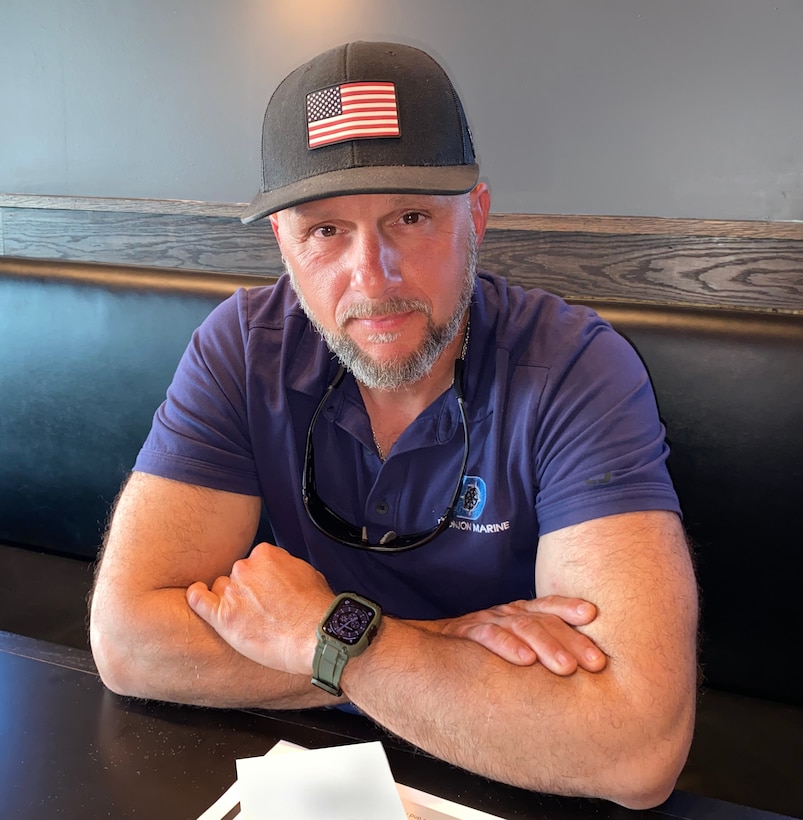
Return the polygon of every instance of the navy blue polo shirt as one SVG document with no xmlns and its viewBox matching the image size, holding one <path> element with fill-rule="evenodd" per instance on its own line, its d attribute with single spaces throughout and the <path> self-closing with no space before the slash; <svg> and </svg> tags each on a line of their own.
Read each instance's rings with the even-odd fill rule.
<svg viewBox="0 0 803 820">
<path fill-rule="evenodd" d="M 667 448 L 647 375 L 632 347 L 589 308 L 570 306 L 552 294 L 510 286 L 502 277 L 480 272 L 475 289 L 465 373 L 465 392 L 470 441 L 468 466 L 455 519 L 447 531 L 422 548 L 399 554 L 374 554 L 338 544 L 317 531 L 306 515 L 300 495 L 305 439 L 312 415 L 339 366 L 302 312 L 285 276 L 275 285 L 242 290 L 216 308 L 194 334 L 134 468 L 180 481 L 262 497 L 277 544 L 321 570 L 335 591 L 353 590 L 377 601 L 392 615 L 424 619 L 447 617 L 534 595 L 534 565 L 539 534 L 605 515 L 645 509 L 680 510 L 665 465 Z M 377 541 L 389 530 L 404 534 L 430 529 L 447 506 L 459 474 L 463 443 L 458 407 L 451 389 L 439 397 L 403 432 L 384 463 L 378 458 L 367 414 L 354 379 L 348 374 L 323 408 L 314 436 L 317 489 L 326 504 Z"/>
</svg>

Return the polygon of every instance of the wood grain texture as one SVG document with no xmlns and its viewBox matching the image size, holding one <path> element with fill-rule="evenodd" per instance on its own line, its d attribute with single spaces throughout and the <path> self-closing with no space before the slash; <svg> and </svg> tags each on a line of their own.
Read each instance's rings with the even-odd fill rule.
<svg viewBox="0 0 803 820">
<path fill-rule="evenodd" d="M 794 239 L 803 240 L 803 221 L 774 222 L 760 221 L 732 221 L 633 216 L 540 214 L 491 214 L 489 228 L 503 230 L 548 231 L 619 234 L 686 235 Z M 0 208 L 23 208 L 53 210 L 80 210 L 153 214 L 225 217 L 238 219 L 246 203 L 221 203 L 186 200 L 157 200 L 125 198 L 77 197 L 0 193 Z"/>
<path fill-rule="evenodd" d="M 183 215 L 14 208 L 4 211 L 5 255 L 38 258 L 72 259 L 85 261 L 273 275 L 282 271 L 281 258 L 268 223 L 245 227 L 235 218 Z"/>
<path fill-rule="evenodd" d="M 540 287 L 571 299 L 617 299 L 634 302 L 679 303 L 797 313 L 803 312 L 803 222 L 775 223 L 622 217 L 493 214 L 480 254 L 481 264 L 526 287 Z M 282 262 L 269 225 L 265 220 L 246 227 L 238 220 L 242 205 L 177 201 L 59 197 L 0 194 L 0 253 L 9 256 L 151 266 L 272 276 L 282 273 Z"/>
<path fill-rule="evenodd" d="M 245 203 L 222 203 L 188 200 L 160 200 L 133 198 L 81 197 L 0 193 L 0 208 L 31 208 L 47 210 L 77 210 L 159 214 L 170 215 L 219 216 L 239 219 L 240 214 L 245 207 Z"/>
<path fill-rule="evenodd" d="M 481 249 L 480 259 L 483 266 L 501 273 L 523 287 L 540 287 L 566 297 L 610 299 L 617 298 L 632 301 L 697 304 L 798 312 L 803 311 L 803 242 L 771 239 L 731 239 L 712 237 L 570 233 L 537 233 L 526 231 L 490 231 Z"/>
<path fill-rule="evenodd" d="M 731 221 L 629 216 L 546 215 L 524 214 L 492 214 L 489 223 L 490 227 L 502 230 L 547 231 L 551 232 L 698 236 L 742 238 L 769 238 L 803 240 L 803 222 L 797 221 L 775 222 L 735 220 Z"/>
</svg>

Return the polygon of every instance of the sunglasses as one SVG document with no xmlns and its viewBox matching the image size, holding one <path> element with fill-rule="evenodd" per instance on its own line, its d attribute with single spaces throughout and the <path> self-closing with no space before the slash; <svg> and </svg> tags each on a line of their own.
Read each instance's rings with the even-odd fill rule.
<svg viewBox="0 0 803 820">
<path fill-rule="evenodd" d="M 458 404 L 464 439 L 463 453 L 459 476 L 449 504 L 431 529 L 407 535 L 399 535 L 393 531 L 387 532 L 376 544 L 368 540 L 367 529 L 348 522 L 330 508 L 319 496 L 316 488 L 313 432 L 320 413 L 333 392 L 341 383 L 346 372 L 342 365 L 326 390 L 313 415 L 307 432 L 302 487 L 302 498 L 308 517 L 318 530 L 332 540 L 346 546 L 369 551 L 389 553 L 408 551 L 429 543 L 448 528 L 453 518 L 460 496 L 467 465 L 469 450 L 469 434 L 464 405 L 463 382 L 464 360 L 456 359 L 452 388 Z"/>
</svg>

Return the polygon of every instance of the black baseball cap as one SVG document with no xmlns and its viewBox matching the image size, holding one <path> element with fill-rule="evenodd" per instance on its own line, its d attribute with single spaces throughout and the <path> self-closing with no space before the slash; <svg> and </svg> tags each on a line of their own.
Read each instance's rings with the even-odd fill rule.
<svg viewBox="0 0 803 820">
<path fill-rule="evenodd" d="M 477 183 L 479 171 L 464 108 L 445 71 L 428 53 L 406 45 L 376 42 L 354 42 L 329 50 L 296 69 L 281 82 L 268 103 L 263 125 L 261 189 L 240 218 L 245 225 L 285 208 L 316 199 L 356 193 L 416 193 L 458 195 L 470 191 Z"/>
</svg>

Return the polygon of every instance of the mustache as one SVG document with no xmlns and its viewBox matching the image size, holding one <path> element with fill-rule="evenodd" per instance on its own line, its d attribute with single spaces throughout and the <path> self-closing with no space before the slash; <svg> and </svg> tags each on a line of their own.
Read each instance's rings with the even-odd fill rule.
<svg viewBox="0 0 803 820">
<path fill-rule="evenodd" d="M 431 306 L 426 302 L 419 299 L 398 296 L 376 301 L 362 301 L 353 303 L 337 314 L 336 319 L 338 326 L 342 329 L 351 319 L 364 319 L 379 316 L 385 316 L 416 311 L 424 314 L 427 318 L 431 318 L 432 312 Z"/>
</svg>

